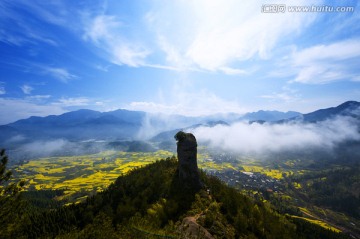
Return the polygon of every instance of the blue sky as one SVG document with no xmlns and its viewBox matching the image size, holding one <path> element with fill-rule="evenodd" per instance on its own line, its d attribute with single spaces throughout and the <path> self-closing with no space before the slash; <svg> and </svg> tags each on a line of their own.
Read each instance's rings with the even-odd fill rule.
<svg viewBox="0 0 360 239">
<path fill-rule="evenodd" d="M 228 112 L 243 113 L 262 109 L 287 111 L 294 110 L 305 113 L 321 108 L 334 106 L 348 100 L 360 100 L 360 6 L 357 1 L 283 0 L 275 3 L 291 6 L 310 6 L 353 7 L 354 11 L 344 12 L 306 12 L 262 13 L 263 4 L 270 4 L 275 1 L 202 0 L 192 1 L 179 0 L 167 1 L 152 0 L 126 1 L 115 0 L 103 1 L 41 1 L 1 0 L 0 5 L 0 125 L 34 115 L 41 116 L 56 114 L 83 108 L 106 111 L 122 108 L 133 110 L 191 115 L 203 115 Z"/>
</svg>

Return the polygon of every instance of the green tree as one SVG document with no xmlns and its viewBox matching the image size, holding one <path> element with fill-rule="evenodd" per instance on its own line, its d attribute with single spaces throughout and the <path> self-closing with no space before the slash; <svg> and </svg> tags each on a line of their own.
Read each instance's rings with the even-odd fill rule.
<svg viewBox="0 0 360 239">
<path fill-rule="evenodd" d="M 11 171 L 6 169 L 7 164 L 8 162 L 8 158 L 5 152 L 5 148 L 0 151 L 0 197 L 3 196 L 10 195 L 14 195 L 21 190 L 24 185 L 25 185 L 25 181 L 22 180 L 16 183 L 12 183 L 6 184 L 6 182 L 10 179 L 12 175 Z"/>
</svg>

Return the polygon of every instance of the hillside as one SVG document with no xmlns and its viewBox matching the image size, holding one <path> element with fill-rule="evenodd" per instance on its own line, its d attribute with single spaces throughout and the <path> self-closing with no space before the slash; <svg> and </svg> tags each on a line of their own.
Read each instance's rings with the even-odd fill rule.
<svg viewBox="0 0 360 239">
<path fill-rule="evenodd" d="M 269 203 L 252 199 L 227 186 L 215 177 L 209 176 L 202 172 L 201 179 L 205 187 L 197 192 L 185 186 L 179 181 L 176 173 L 177 167 L 177 160 L 173 157 L 133 170 L 125 176 L 121 176 L 104 191 L 89 198 L 84 203 L 63 207 L 55 207 L 51 210 L 43 208 L 45 197 L 39 196 L 48 191 L 38 191 L 38 196 L 32 197 L 32 203 L 25 199 L 30 196 L 22 195 L 22 202 L 7 200 L 1 211 L 1 235 L 10 238 L 18 237 L 33 238 L 45 237 L 58 238 L 190 238 L 189 233 L 200 232 L 199 238 L 348 238 L 343 235 L 329 231 L 300 219 L 278 214 Z M 205 237 L 210 234 L 214 237 Z M 43 203 L 38 203 L 41 198 Z"/>
</svg>

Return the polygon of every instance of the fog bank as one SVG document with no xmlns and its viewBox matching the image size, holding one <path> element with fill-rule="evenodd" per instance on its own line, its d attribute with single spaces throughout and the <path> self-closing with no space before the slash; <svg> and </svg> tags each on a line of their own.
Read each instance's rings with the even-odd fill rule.
<svg viewBox="0 0 360 239">
<path fill-rule="evenodd" d="M 229 126 L 223 125 L 218 125 L 214 127 L 201 127 L 193 129 L 192 131 L 200 143 L 207 143 L 211 146 L 220 148 L 224 150 L 230 150 L 237 153 L 254 153 L 258 154 L 269 153 L 276 153 L 281 151 L 296 150 L 300 150 L 308 148 L 320 148 L 330 150 L 336 145 L 347 140 L 360 140 L 359 125 L 359 121 L 351 117 L 342 116 L 333 119 L 315 123 L 303 123 L 297 122 L 281 124 L 261 124 L 257 123 L 249 124 L 246 122 L 239 122 Z"/>
</svg>

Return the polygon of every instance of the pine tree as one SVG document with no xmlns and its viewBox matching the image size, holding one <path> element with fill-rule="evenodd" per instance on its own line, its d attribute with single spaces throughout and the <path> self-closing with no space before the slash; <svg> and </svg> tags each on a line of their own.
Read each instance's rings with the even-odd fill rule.
<svg viewBox="0 0 360 239">
<path fill-rule="evenodd" d="M 7 164 L 8 162 L 8 158 L 5 152 L 5 148 L 0 151 L 0 197 L 3 196 L 10 195 L 14 195 L 21 190 L 21 188 L 25 185 L 25 181 L 22 180 L 17 183 L 12 183 L 6 184 L 6 182 L 10 179 L 12 175 L 11 171 L 6 169 Z"/>
</svg>

